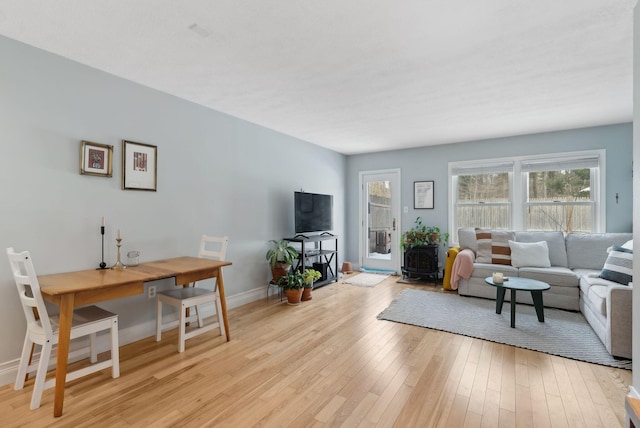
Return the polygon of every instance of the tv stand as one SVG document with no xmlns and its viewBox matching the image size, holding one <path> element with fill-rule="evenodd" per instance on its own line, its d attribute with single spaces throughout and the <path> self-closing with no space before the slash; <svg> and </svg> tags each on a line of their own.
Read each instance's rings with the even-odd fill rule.
<svg viewBox="0 0 640 428">
<path fill-rule="evenodd" d="M 296 242 L 301 244 L 301 250 L 294 268 L 303 272 L 307 268 L 307 261 L 312 261 L 314 269 L 318 270 L 323 275 L 320 279 L 314 283 L 314 289 L 330 283 L 338 281 L 338 236 L 327 232 L 319 235 L 306 236 L 300 234 L 290 238 L 283 239 L 290 242 Z M 334 241 L 333 249 L 323 248 L 323 241 Z M 318 243 L 318 248 L 315 247 Z"/>
</svg>

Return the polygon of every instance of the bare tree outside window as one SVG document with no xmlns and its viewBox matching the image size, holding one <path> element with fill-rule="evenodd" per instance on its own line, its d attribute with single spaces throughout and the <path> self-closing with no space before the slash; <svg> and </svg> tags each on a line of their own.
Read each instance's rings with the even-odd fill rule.
<svg viewBox="0 0 640 428">
<path fill-rule="evenodd" d="M 484 227 L 496 229 L 506 229 L 510 227 L 509 173 L 490 173 L 486 174 L 463 175 L 458 176 L 457 185 L 456 223 L 456 227 Z"/>
<path fill-rule="evenodd" d="M 606 208 L 602 193 L 604 189 L 604 175 L 601 170 L 607 153 L 603 150 L 585 151 L 510 158 L 499 158 L 474 161 L 453 162 L 448 165 L 451 189 L 450 202 L 451 218 L 450 229 L 456 231 L 460 228 L 479 228 L 517 230 L 595 233 L 603 231 Z"/>
<path fill-rule="evenodd" d="M 584 169 L 532 172 L 528 172 L 527 230 L 549 230 L 562 231 L 567 233 L 576 232 L 592 232 L 592 214 L 593 202 L 591 192 L 591 172 L 589 168 Z"/>
</svg>

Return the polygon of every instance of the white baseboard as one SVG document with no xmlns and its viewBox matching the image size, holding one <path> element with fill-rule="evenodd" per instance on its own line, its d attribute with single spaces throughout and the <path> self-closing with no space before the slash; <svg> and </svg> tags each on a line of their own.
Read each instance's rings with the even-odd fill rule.
<svg viewBox="0 0 640 428">
<path fill-rule="evenodd" d="M 155 320 L 151 320 L 146 322 L 122 329 L 118 332 L 120 346 L 141 340 L 151 336 L 155 336 Z M 266 294 L 265 286 L 227 297 L 227 309 L 232 309 L 260 299 L 265 298 Z M 0 363 L 0 386 L 14 383 L 16 376 L 19 363 L 19 358 L 13 360 Z M 99 335 L 97 343 L 99 352 L 104 352 L 110 348 L 108 335 Z M 203 308 L 203 317 L 207 318 L 215 314 L 213 305 L 205 305 Z M 84 346 L 81 342 L 77 346 L 73 346 L 71 350 Z M 55 357 L 52 357 L 52 364 L 49 368 L 53 368 L 55 361 Z M 176 320 L 178 318 L 176 313 Z"/>
</svg>

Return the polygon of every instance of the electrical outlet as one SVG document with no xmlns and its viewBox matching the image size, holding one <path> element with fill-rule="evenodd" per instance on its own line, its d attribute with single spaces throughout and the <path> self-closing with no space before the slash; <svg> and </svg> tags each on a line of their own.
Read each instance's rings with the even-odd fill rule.
<svg viewBox="0 0 640 428">
<path fill-rule="evenodd" d="M 152 285 L 151 284 L 148 288 L 148 299 L 150 299 L 155 298 L 156 294 L 156 286 Z"/>
</svg>

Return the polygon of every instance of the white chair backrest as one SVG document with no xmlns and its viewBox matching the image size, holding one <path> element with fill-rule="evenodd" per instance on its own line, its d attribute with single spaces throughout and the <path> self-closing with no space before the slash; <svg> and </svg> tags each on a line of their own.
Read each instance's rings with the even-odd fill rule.
<svg viewBox="0 0 640 428">
<path fill-rule="evenodd" d="M 199 254 L 199 258 L 209 258 L 217 260 L 225 260 L 228 243 L 229 239 L 228 236 L 220 237 L 215 237 L 203 235 L 201 239 Z"/>
<path fill-rule="evenodd" d="M 53 333 L 49 317 L 41 293 L 39 284 L 31 258 L 30 253 L 26 251 L 17 254 L 12 247 L 8 247 L 7 253 L 19 295 L 23 308 L 27 322 L 27 327 L 32 333 L 44 335 L 45 338 L 53 338 Z"/>
</svg>

